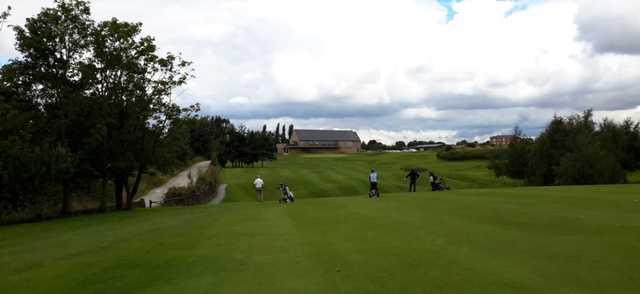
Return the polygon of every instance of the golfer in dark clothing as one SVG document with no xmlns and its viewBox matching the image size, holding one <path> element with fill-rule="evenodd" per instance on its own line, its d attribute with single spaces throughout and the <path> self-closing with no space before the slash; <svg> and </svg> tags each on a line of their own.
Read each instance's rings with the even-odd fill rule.
<svg viewBox="0 0 640 294">
<path fill-rule="evenodd" d="M 409 178 L 410 182 L 409 191 L 412 192 L 416 192 L 416 185 L 417 181 L 420 176 L 420 174 L 414 169 L 412 169 L 406 177 L 407 178 Z"/>
<path fill-rule="evenodd" d="M 437 177 L 433 172 L 429 171 L 428 170 L 429 176 L 429 180 L 432 190 L 433 191 L 437 191 Z"/>
</svg>

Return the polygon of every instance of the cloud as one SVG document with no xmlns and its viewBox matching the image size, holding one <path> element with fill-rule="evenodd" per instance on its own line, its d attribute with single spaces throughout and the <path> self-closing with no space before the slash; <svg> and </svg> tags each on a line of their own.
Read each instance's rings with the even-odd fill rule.
<svg viewBox="0 0 640 294">
<path fill-rule="evenodd" d="M 599 121 L 605 118 L 611 119 L 618 122 L 621 122 L 627 119 L 631 119 L 635 121 L 640 121 L 640 106 L 632 109 L 628 109 L 611 111 L 594 111 L 594 118 Z"/>
<path fill-rule="evenodd" d="M 114 16 L 126 20 L 144 22 L 144 32 L 155 36 L 160 49 L 179 52 L 194 62 L 197 77 L 177 93 L 177 101 L 184 105 L 201 102 L 204 112 L 223 115 L 251 127 L 261 127 L 263 123 L 286 118 L 306 127 L 352 129 L 363 130 L 370 138 L 380 137 L 392 141 L 407 134 L 438 137 L 441 133 L 451 140 L 461 138 L 484 138 L 492 134 L 508 132 L 517 124 L 534 136 L 554 114 L 569 114 L 591 108 L 603 114 L 634 114 L 640 103 L 640 66 L 638 17 L 633 18 L 640 10 L 636 1 L 542 1 L 505 1 L 483 0 L 449 1 L 408 0 L 388 1 L 376 0 L 324 1 L 276 0 L 213 1 L 199 0 L 169 1 L 116 0 L 92 2 L 96 19 L 106 19 Z M 10 22 L 19 23 L 27 16 L 34 15 L 43 4 L 51 5 L 51 0 L 9 1 L 15 10 Z M 11 35 L 6 30 L 0 33 L 0 57 L 16 57 Z"/>
<path fill-rule="evenodd" d="M 579 38 L 592 44 L 595 51 L 602 53 L 640 54 L 640 19 L 637 14 L 640 13 L 640 1 L 619 0 L 599 1 L 585 0 L 581 0 L 576 21 L 580 30 Z"/>
</svg>

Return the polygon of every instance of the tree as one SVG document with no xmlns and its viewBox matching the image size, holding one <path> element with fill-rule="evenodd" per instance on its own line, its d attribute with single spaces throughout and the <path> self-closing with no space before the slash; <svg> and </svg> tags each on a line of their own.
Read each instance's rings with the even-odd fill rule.
<svg viewBox="0 0 640 294">
<path fill-rule="evenodd" d="M 400 150 L 407 148 L 406 147 L 406 143 L 403 141 L 397 141 L 396 143 L 395 141 L 394 148 Z"/>
<path fill-rule="evenodd" d="M 436 144 L 440 144 L 444 145 L 444 143 L 442 142 L 435 142 L 431 140 L 429 141 L 424 141 L 414 140 L 407 143 L 407 147 L 411 148 L 417 146 L 421 145 Z"/>
<path fill-rule="evenodd" d="M 87 125 L 89 121 L 84 119 L 82 114 L 86 113 L 87 102 L 83 99 L 89 87 L 83 72 L 91 50 L 91 33 L 94 23 L 90 16 L 88 3 L 81 1 L 69 1 L 57 0 L 55 8 L 45 8 L 34 17 L 27 18 L 24 27 L 17 26 L 13 27 L 16 37 L 16 50 L 23 55 L 21 60 L 13 62 L 10 66 L 11 74 L 15 79 L 9 83 L 20 91 L 19 95 L 32 99 L 43 108 L 49 131 L 51 148 L 64 149 L 73 154 L 77 155 L 85 153 L 83 142 L 87 136 Z M 91 173 L 83 169 L 87 166 L 80 163 L 64 169 L 67 173 L 59 176 L 62 183 L 62 214 L 68 213 L 75 184 L 74 180 Z"/>
<path fill-rule="evenodd" d="M 77 165 L 75 156 L 67 149 L 52 142 L 49 134 L 46 130 L 47 124 L 46 118 L 41 108 L 31 100 L 19 95 L 19 91 L 10 87 L 11 82 L 15 80 L 11 65 L 6 65 L 0 74 L 0 223 L 4 223 L 9 213 L 16 213 L 22 217 L 31 214 L 30 218 L 40 219 L 49 216 L 50 208 L 59 207 L 62 188 L 61 181 L 69 175 L 73 167 Z"/>
<path fill-rule="evenodd" d="M 185 83 L 190 76 L 190 63 L 171 53 L 161 56 L 156 53 L 157 48 L 152 37 L 140 35 L 142 24 L 125 22 L 113 19 L 99 23 L 93 32 L 93 57 L 87 71 L 91 73 L 93 84 L 91 95 L 105 108 L 105 112 L 109 114 L 104 122 L 106 145 L 111 147 L 108 151 L 110 164 L 109 172 L 114 179 L 116 203 L 120 205 L 123 189 L 126 194 L 125 208 L 130 209 L 134 198 L 137 193 L 141 179 L 156 154 L 158 144 L 160 139 L 169 127 L 172 121 L 178 118 L 181 110 L 171 100 L 172 91 Z M 128 183 L 131 176 L 135 177 L 132 184 Z"/>
<path fill-rule="evenodd" d="M 592 110 L 588 110 L 583 113 L 565 117 L 555 116 L 544 130 L 535 140 L 525 137 L 519 128 L 514 129 L 515 138 L 500 158 L 491 162 L 491 167 L 498 176 L 506 175 L 513 178 L 524 179 L 531 185 L 565 185 L 588 184 L 614 184 L 626 182 L 626 172 L 635 170 L 640 166 L 637 162 L 640 144 L 640 125 L 629 120 L 619 124 L 607 119 L 598 124 L 594 122 Z"/>
<path fill-rule="evenodd" d="M 11 14 L 12 7 L 10 6 L 8 6 L 5 11 L 1 12 L 0 15 L 0 31 L 2 30 L 4 25 L 8 18 Z"/>
<path fill-rule="evenodd" d="M 77 159 L 61 178 L 63 199 L 62 212 L 68 212 L 70 197 L 76 187 L 87 180 L 112 178 L 115 186 L 115 199 L 117 208 L 130 208 L 139 186 L 142 175 L 153 161 L 159 141 L 166 133 L 172 121 L 179 116 L 181 109 L 170 100 L 172 90 L 185 83 L 189 76 L 189 63 L 172 54 L 157 56 L 153 38 L 141 35 L 141 24 L 124 22 L 113 19 L 96 24 L 92 19 L 88 2 L 80 0 L 57 0 L 54 8 L 43 8 L 39 14 L 26 20 L 24 27 L 14 27 L 16 38 L 16 48 L 22 55 L 21 59 L 13 61 L 6 70 L 13 79 L 9 83 L 21 96 L 32 100 L 42 109 L 52 147 L 66 150 Z"/>
<path fill-rule="evenodd" d="M 275 131 L 275 136 L 274 134 L 276 141 L 276 143 L 280 143 L 280 123 L 277 123 L 277 125 Z"/>
<path fill-rule="evenodd" d="M 287 143 L 287 142 L 286 125 L 284 124 L 283 123 L 282 127 L 280 143 Z"/>
<path fill-rule="evenodd" d="M 294 125 L 292 124 L 290 124 L 288 130 L 288 136 L 289 140 L 292 138 L 294 130 Z"/>
<path fill-rule="evenodd" d="M 374 151 L 380 151 L 384 150 L 386 146 L 382 143 L 375 140 L 370 140 L 367 144 L 367 150 Z"/>
<path fill-rule="evenodd" d="M 507 176 L 516 179 L 526 179 L 528 176 L 528 172 L 530 164 L 531 153 L 534 141 L 530 138 L 526 137 L 518 126 L 515 126 L 513 133 L 514 137 L 505 151 L 496 153 L 498 154 L 497 158 L 493 158 L 490 163 L 490 168 L 494 170 L 496 176 Z"/>
</svg>

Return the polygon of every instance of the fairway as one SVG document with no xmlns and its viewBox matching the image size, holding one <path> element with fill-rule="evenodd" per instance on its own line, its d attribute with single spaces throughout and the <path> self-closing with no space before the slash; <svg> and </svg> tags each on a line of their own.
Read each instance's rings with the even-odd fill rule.
<svg viewBox="0 0 640 294">
<path fill-rule="evenodd" d="M 310 154 L 279 156 L 277 161 L 265 162 L 265 168 L 226 168 L 223 172 L 223 182 L 228 184 L 225 202 L 256 200 L 252 182 L 258 174 L 265 180 L 265 200 L 276 200 L 281 196 L 277 188 L 279 183 L 288 183 L 297 198 L 312 198 L 363 195 L 368 194 L 368 173 L 373 167 L 378 171 L 381 191 L 387 193 L 403 192 L 408 190 L 408 183 L 405 178 L 406 173 L 402 168 L 418 167 L 432 169 L 437 175 L 445 177 L 447 182 L 455 189 L 508 187 L 517 186 L 520 182 L 504 178 L 497 179 L 492 171 L 488 169 L 486 161 L 474 161 L 454 162 L 438 160 L 435 152 L 396 153 L 323 154 Z M 428 186 L 427 175 L 423 174 L 418 183 L 418 191 L 426 191 Z"/>
<path fill-rule="evenodd" d="M 259 203 L 247 202 L 187 208 L 165 208 L 61 219 L 48 222 L 0 227 L 0 293 L 453 293 L 637 293 L 640 284 L 640 185 L 621 186 L 525 188 L 460 190 L 443 193 L 389 194 L 378 201 L 362 197 L 340 197 L 316 199 L 303 199 L 292 205 L 280 206 L 272 202 Z"/>
</svg>

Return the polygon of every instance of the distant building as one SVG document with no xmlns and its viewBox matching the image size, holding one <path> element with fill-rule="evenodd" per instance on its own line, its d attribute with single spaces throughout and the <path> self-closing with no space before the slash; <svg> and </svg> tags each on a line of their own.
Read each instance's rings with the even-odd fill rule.
<svg viewBox="0 0 640 294">
<path fill-rule="evenodd" d="M 312 152 L 335 153 L 355 153 L 360 151 L 361 145 L 361 141 L 356 132 L 349 130 L 299 130 L 294 130 L 287 147 L 278 148 L 278 151 L 288 151 L 288 153 L 301 153 Z"/>
<path fill-rule="evenodd" d="M 490 143 L 491 145 L 500 146 L 504 146 L 508 145 L 512 142 L 515 137 L 514 135 L 498 135 L 500 136 L 496 136 L 490 137 Z"/>
</svg>

